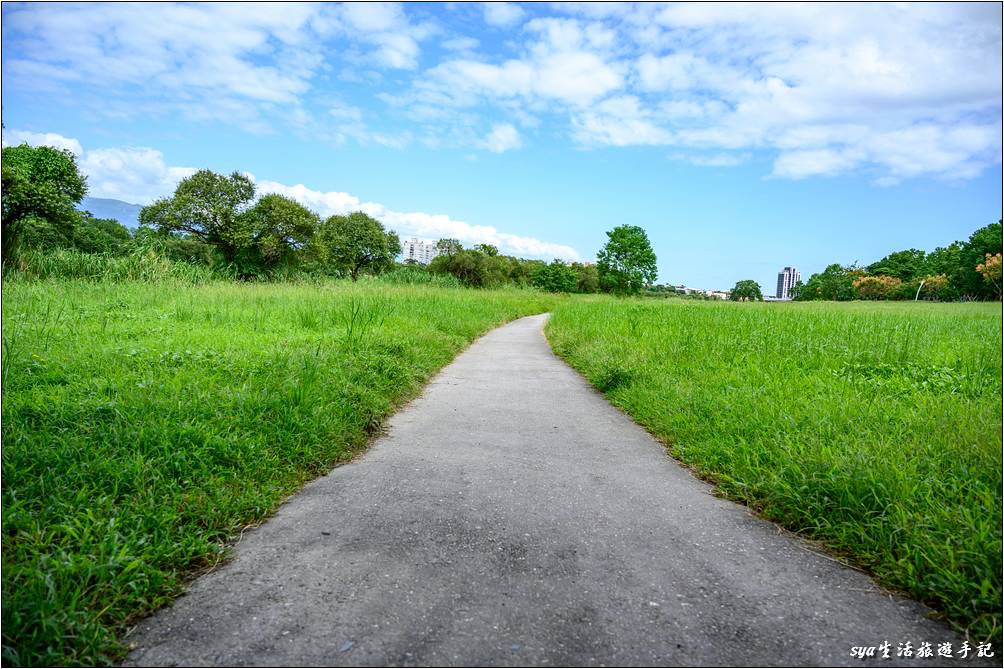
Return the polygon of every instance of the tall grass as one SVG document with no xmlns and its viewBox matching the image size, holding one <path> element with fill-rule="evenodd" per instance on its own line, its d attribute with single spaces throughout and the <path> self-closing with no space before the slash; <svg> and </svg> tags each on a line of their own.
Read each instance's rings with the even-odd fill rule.
<svg viewBox="0 0 1004 669">
<path fill-rule="evenodd" d="M 395 407 L 418 391 L 434 372 L 480 334 L 509 320 L 548 309 L 554 298 L 530 291 L 472 291 L 379 283 L 272 284 L 93 282 L 45 280 L 3 285 L 2 431 L 3 661 L 5 665 L 87 665 L 112 663 L 124 655 L 120 636 L 130 623 L 179 594 L 184 578 L 218 563 L 226 554 L 228 541 L 244 527 L 268 516 L 285 496 L 361 448 Z M 84 264 L 74 276 L 95 278 Z"/>
<path fill-rule="evenodd" d="M 122 281 L 156 282 L 170 280 L 196 284 L 204 284 L 221 280 L 235 280 L 235 273 L 229 268 L 217 268 L 170 260 L 155 248 L 144 248 L 140 247 L 125 255 L 90 254 L 71 249 L 38 250 L 26 249 L 19 251 L 11 266 L 4 269 L 5 279 L 13 281 L 53 280 Z"/>
<path fill-rule="evenodd" d="M 834 551 L 871 570 L 883 584 L 905 591 L 939 609 L 962 630 L 979 639 L 1001 639 L 1002 552 L 1001 304 L 723 304 L 675 301 L 658 303 L 597 298 L 561 303 L 546 328 L 554 349 L 613 401 L 668 444 L 673 456 L 694 467 L 727 494 L 791 529 L 823 541 Z"/>
</svg>

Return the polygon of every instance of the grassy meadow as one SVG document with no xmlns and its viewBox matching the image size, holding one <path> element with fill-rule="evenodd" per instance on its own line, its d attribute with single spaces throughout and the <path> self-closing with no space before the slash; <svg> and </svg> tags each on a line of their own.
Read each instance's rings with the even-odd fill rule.
<svg viewBox="0 0 1004 669">
<path fill-rule="evenodd" d="M 871 571 L 884 584 L 932 605 L 963 631 L 978 639 L 1001 639 L 1002 557 L 1001 304 L 873 303 L 725 303 L 625 300 L 596 297 L 564 302 L 557 307 L 545 331 L 554 349 L 606 396 L 667 444 L 672 454 L 718 486 L 723 493 L 758 510 L 763 516 L 824 543 L 834 552 Z"/>
<path fill-rule="evenodd" d="M 45 280 L 4 282 L 3 290 L 2 425 L 3 665 L 104 665 L 123 657 L 122 635 L 133 621 L 179 594 L 185 578 L 217 564 L 225 556 L 228 543 L 245 526 L 265 518 L 298 486 L 352 456 L 380 429 L 381 421 L 478 335 L 509 320 L 550 309 L 556 298 L 525 289 L 488 291 L 382 283 L 245 284 L 181 281 L 137 282 Z"/>
</svg>

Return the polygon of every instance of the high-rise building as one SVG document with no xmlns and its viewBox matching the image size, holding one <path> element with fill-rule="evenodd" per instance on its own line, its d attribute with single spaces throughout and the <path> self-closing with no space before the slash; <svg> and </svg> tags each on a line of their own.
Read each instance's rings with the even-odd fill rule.
<svg viewBox="0 0 1004 669">
<path fill-rule="evenodd" d="M 402 242 L 402 255 L 405 262 L 411 260 L 419 263 L 425 265 L 429 264 L 439 253 L 435 243 L 423 241 L 414 237 Z"/>
<path fill-rule="evenodd" d="M 800 274 L 796 268 L 792 267 L 786 267 L 778 274 L 775 298 L 785 300 L 791 298 L 791 290 L 800 280 Z"/>
</svg>

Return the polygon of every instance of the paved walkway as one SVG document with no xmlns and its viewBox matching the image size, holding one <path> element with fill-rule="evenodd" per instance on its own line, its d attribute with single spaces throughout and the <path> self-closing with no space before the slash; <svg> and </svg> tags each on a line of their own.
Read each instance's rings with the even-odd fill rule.
<svg viewBox="0 0 1004 669">
<path fill-rule="evenodd" d="M 422 396 L 390 419 L 388 432 L 365 455 L 306 486 L 260 528 L 245 535 L 232 562 L 197 581 L 173 606 L 144 622 L 130 640 L 138 644 L 129 665 L 511 665 L 518 666 L 607 665 L 895 665 L 897 643 L 960 641 L 943 625 L 926 618 L 923 606 L 882 593 L 863 575 L 810 551 L 808 545 L 752 516 L 744 507 L 713 497 L 710 488 L 674 462 L 650 436 L 615 409 L 552 353 L 541 333 L 545 315 L 516 321 L 483 337 L 434 379 Z M 891 642 L 893 660 L 858 661 L 849 656 L 852 646 L 876 646 Z M 941 666 L 945 660 L 913 658 L 920 666 Z"/>
</svg>

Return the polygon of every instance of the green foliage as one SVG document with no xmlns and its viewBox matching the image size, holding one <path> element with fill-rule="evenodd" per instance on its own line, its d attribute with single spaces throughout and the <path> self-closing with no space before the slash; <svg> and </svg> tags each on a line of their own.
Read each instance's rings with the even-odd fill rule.
<svg viewBox="0 0 1004 669">
<path fill-rule="evenodd" d="M 477 287 L 484 287 L 488 282 L 489 273 L 488 269 L 487 256 L 477 250 L 460 248 L 447 254 L 437 256 L 429 265 L 429 271 L 435 274 L 448 274 L 455 277 L 466 286 Z"/>
<path fill-rule="evenodd" d="M 193 175 L 181 180 L 172 198 L 163 198 L 142 209 L 139 217 L 140 225 L 152 227 L 165 234 L 181 234 L 218 248 L 226 263 L 234 263 L 241 251 L 253 245 L 255 234 L 255 218 L 241 215 L 247 210 L 255 195 L 255 187 L 250 178 L 238 172 L 232 173 L 229 177 L 206 170 L 200 170 Z"/>
<path fill-rule="evenodd" d="M 841 301 L 854 299 L 855 294 L 852 283 L 858 274 L 855 267 L 845 267 L 838 264 L 831 264 L 821 273 L 813 274 L 802 289 L 798 298 L 800 300 L 834 300 Z"/>
<path fill-rule="evenodd" d="M 115 220 L 94 218 L 87 212 L 83 212 L 79 224 L 75 227 L 73 235 L 72 246 L 85 253 L 103 253 L 115 255 L 120 255 L 127 252 L 131 246 L 132 238 L 128 229 Z"/>
<path fill-rule="evenodd" d="M 1002 225 L 999 221 L 974 232 L 966 242 L 955 242 L 947 247 L 940 247 L 928 254 L 916 249 L 895 252 L 863 269 L 832 264 L 821 273 L 812 275 L 807 283 L 793 297 L 797 300 L 825 300 L 880 299 L 911 300 L 917 296 L 917 290 L 924 299 L 947 301 L 960 299 L 973 300 L 999 299 L 999 292 L 993 284 L 984 280 L 977 268 L 988 253 L 993 255 L 1002 251 Z"/>
<path fill-rule="evenodd" d="M 215 283 L 197 288 L 180 282 L 150 284 L 53 281 L 5 283 L 3 288 L 2 623 L 3 665 L 54 666 L 112 664 L 124 657 L 123 634 L 137 617 L 161 607 L 180 593 L 186 577 L 219 563 L 242 528 L 267 518 L 289 493 L 361 450 L 395 408 L 417 393 L 433 374 L 482 333 L 511 319 L 548 310 L 555 300 L 535 291 L 471 291 L 422 286 L 391 286 L 382 280 L 318 285 Z"/>
<path fill-rule="evenodd" d="M 437 241 L 436 245 L 438 253 L 441 255 L 453 255 L 463 250 L 463 246 L 458 240 L 450 238 L 445 238 Z"/>
<path fill-rule="evenodd" d="M 596 265 L 592 263 L 583 263 L 573 262 L 571 266 L 575 271 L 577 275 L 576 280 L 576 292 L 581 293 L 595 293 L 599 291 L 600 283 L 598 269 Z"/>
<path fill-rule="evenodd" d="M 294 264 L 297 253 L 306 247 L 317 230 L 320 220 L 318 215 L 290 198 L 276 194 L 268 194 L 259 198 L 257 202 L 240 216 L 242 225 L 251 231 L 251 242 L 238 253 L 237 263 L 244 274 L 259 273 L 273 269 L 282 264 L 289 265 Z"/>
<path fill-rule="evenodd" d="M 926 276 L 928 268 L 925 251 L 911 249 L 893 253 L 867 267 L 868 274 L 876 276 L 886 276 L 893 277 L 905 282 Z"/>
<path fill-rule="evenodd" d="M 571 293 L 577 290 L 579 276 L 577 270 L 557 258 L 552 263 L 544 265 L 537 269 L 533 277 L 533 285 L 549 292 L 562 293 Z"/>
<path fill-rule="evenodd" d="M 760 285 L 755 280 L 747 279 L 738 281 L 730 293 L 730 299 L 733 301 L 763 301 L 762 291 Z"/>
<path fill-rule="evenodd" d="M 395 258 L 400 252 L 400 241 L 395 233 L 386 231 L 381 223 L 362 212 L 354 212 L 348 215 L 337 215 L 327 218 L 318 228 L 313 246 L 319 260 L 330 272 L 349 276 L 353 281 L 357 281 L 361 272 L 379 273 L 393 267 Z"/>
<path fill-rule="evenodd" d="M 600 286 L 605 290 L 619 295 L 638 294 L 644 285 L 653 283 L 657 276 L 656 256 L 644 230 L 637 226 L 621 225 L 607 232 L 608 240 L 597 256 L 597 264 Z"/>
<path fill-rule="evenodd" d="M 721 302 L 625 301 L 596 297 L 562 302 L 555 309 L 545 332 L 557 352 L 649 431 L 666 441 L 673 455 L 716 484 L 722 492 L 760 512 L 765 517 L 827 544 L 834 552 L 873 572 L 881 583 L 906 592 L 944 612 L 955 625 L 977 639 L 1001 640 L 1002 556 L 1001 310 L 995 305 L 887 303 L 737 305 Z"/>
<path fill-rule="evenodd" d="M 34 228 L 36 239 L 43 239 L 56 247 L 63 246 L 72 239 L 74 229 L 81 217 L 74 207 L 87 193 L 86 180 L 78 171 L 74 155 L 68 151 L 45 146 L 35 147 L 23 145 L 2 148 L 2 260 L 6 265 L 16 250 L 26 227 Z"/>
</svg>

